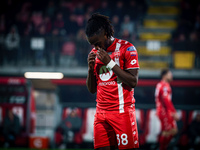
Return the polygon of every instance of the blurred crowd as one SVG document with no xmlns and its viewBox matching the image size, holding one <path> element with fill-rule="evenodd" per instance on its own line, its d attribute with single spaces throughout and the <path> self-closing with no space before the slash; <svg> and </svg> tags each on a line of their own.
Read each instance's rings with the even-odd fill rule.
<svg viewBox="0 0 200 150">
<path fill-rule="evenodd" d="M 81 1 L 75 0 L 41 0 L 43 1 L 35 0 L 23 0 L 19 1 L 9 0 L 1 0 L 0 19 L 0 65 L 20 65 L 37 66 L 41 65 L 52 66 L 87 66 L 87 56 L 92 47 L 87 42 L 84 29 L 87 21 L 93 13 L 97 12 L 109 16 L 115 31 L 115 37 L 133 42 L 138 39 L 138 34 L 137 29 L 141 26 L 147 10 L 147 0 L 128 0 L 124 1 L 120 0 L 115 1 L 101 0 L 91 1 L 93 0 L 85 0 Z M 197 68 L 200 67 L 200 53 L 199 49 L 200 27 L 200 2 L 196 1 L 183 0 L 180 3 L 181 12 L 178 21 L 178 27 L 174 32 L 170 43 L 172 47 L 173 51 L 194 51 L 196 58 L 195 60 Z"/>
<path fill-rule="evenodd" d="M 173 41 L 173 50 L 184 51 L 194 51 L 196 56 L 196 64 L 199 68 L 200 66 L 200 52 L 199 48 L 200 44 L 199 42 L 200 38 L 200 1 L 196 1 L 185 0 L 181 1 L 181 10 L 180 17 L 178 21 L 178 26 L 174 33 L 173 34 L 172 43 Z"/>
<path fill-rule="evenodd" d="M 56 34 L 56 33 L 61 36 L 67 36 L 74 37 L 84 28 L 87 21 L 93 12 L 97 12 L 109 16 L 113 22 L 115 27 L 116 33 L 122 35 L 125 29 L 128 30 L 131 35 L 133 34 L 135 23 L 137 21 L 142 17 L 146 10 L 145 0 L 134 0 L 122 1 L 120 0 L 115 2 L 100 0 L 95 1 L 89 0 L 79 1 L 61 0 L 57 1 L 51 0 L 42 0 L 44 1 L 34 0 L 36 1 L 30 0 L 26 1 L 24 0 L 20 1 L 8 0 L 1 1 L 1 5 L 5 7 L 2 11 L 0 17 L 1 21 L 0 28 L 0 34 L 5 34 L 9 33 L 10 29 L 15 24 L 18 30 L 18 34 L 23 37 L 30 36 L 36 36 L 40 35 L 51 36 Z"/>
<path fill-rule="evenodd" d="M 147 6 L 145 0 L 129 0 L 125 1 L 119 0 L 115 2 L 103 0 L 95 0 L 97 1 L 87 0 L 82 1 L 74 0 L 41 0 L 43 1 L 35 0 L 23 0 L 19 1 L 9 0 L 2 0 L 1 3 L 0 18 L 0 43 L 1 49 L 0 53 L 1 60 L 0 65 L 6 62 L 9 63 L 18 64 L 18 60 L 25 59 L 23 64 L 27 64 L 31 60 L 32 65 L 40 65 L 45 57 L 45 64 L 59 66 L 62 61 L 60 59 L 60 55 L 65 55 L 70 58 L 75 57 L 79 65 L 86 65 L 86 60 L 88 53 L 91 49 L 85 37 L 84 30 L 85 25 L 91 14 L 97 12 L 109 16 L 113 23 L 116 37 L 126 39 L 133 40 L 137 38 L 136 29 L 138 25 L 139 25 L 146 12 Z M 37 37 L 39 41 L 35 42 L 40 46 L 35 48 L 33 37 Z"/>
</svg>

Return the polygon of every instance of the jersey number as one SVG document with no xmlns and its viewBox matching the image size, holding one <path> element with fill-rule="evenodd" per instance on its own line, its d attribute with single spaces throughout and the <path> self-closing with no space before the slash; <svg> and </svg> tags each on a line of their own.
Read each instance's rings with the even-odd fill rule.
<svg viewBox="0 0 200 150">
<path fill-rule="evenodd" d="M 127 145 L 128 143 L 128 139 L 126 138 L 128 138 L 127 134 L 123 133 L 122 135 L 121 133 L 121 137 L 119 134 L 116 134 L 118 142 L 118 147 L 121 143 L 123 145 Z M 120 138 L 121 138 L 121 139 L 120 140 Z"/>
</svg>

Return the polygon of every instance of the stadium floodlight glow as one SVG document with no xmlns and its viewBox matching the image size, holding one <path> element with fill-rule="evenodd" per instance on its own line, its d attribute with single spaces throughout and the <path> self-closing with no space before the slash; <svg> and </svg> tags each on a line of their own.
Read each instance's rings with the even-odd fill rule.
<svg viewBox="0 0 200 150">
<path fill-rule="evenodd" d="M 32 79 L 62 79 L 64 77 L 63 73 L 57 72 L 27 72 L 24 74 L 25 78 Z"/>
</svg>

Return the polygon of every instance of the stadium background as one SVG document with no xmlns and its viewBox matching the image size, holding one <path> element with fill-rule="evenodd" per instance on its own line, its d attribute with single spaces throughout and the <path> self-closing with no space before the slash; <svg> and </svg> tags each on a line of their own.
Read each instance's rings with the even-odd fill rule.
<svg viewBox="0 0 200 150">
<path fill-rule="evenodd" d="M 86 0 L 82 1 L 74 0 L 73 1 L 67 0 L 21 0 L 17 1 L 11 0 L 1 0 L 0 5 L 0 118 L 0 127 L 1 131 L 5 115 L 5 108 L 11 108 L 19 117 L 22 125 L 21 132 L 16 141 L 16 146 L 21 147 L 44 148 L 56 148 L 56 141 L 55 137 L 56 129 L 61 121 L 68 116 L 71 109 L 75 109 L 79 117 L 83 119 L 79 140 L 73 140 L 67 144 L 69 148 L 88 148 L 92 149 L 93 119 L 95 111 L 95 95 L 90 94 L 87 90 L 85 83 L 87 74 L 87 56 L 92 47 L 88 43 L 85 37 L 84 29 L 86 22 L 93 12 L 97 12 L 109 16 L 113 24 L 115 31 L 115 37 L 127 40 L 134 44 L 138 51 L 140 68 L 138 85 L 135 89 L 136 107 L 136 111 L 139 129 L 141 149 L 156 149 L 158 140 L 157 137 L 160 131 L 160 125 L 158 119 L 155 115 L 155 111 L 154 92 L 156 83 L 159 81 L 159 73 L 162 68 L 170 68 L 174 76 L 174 80 L 172 83 L 173 101 L 180 117 L 179 127 L 180 131 L 175 146 L 188 149 L 190 137 L 188 135 L 188 128 L 195 116 L 200 110 L 200 52 L 199 48 L 200 30 L 200 2 L 196 1 L 182 0 L 136 0 L 116 1 Z M 60 79 L 27 79 L 23 74 L 27 72 L 60 72 L 64 74 L 64 78 Z M 2 148 L 4 139 L 0 131 L 0 139 Z"/>
</svg>

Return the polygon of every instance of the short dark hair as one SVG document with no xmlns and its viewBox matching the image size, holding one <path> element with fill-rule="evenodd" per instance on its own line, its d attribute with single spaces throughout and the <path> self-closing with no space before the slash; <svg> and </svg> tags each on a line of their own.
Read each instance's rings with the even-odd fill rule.
<svg viewBox="0 0 200 150">
<path fill-rule="evenodd" d="M 167 67 L 166 69 L 161 70 L 161 74 L 160 75 L 162 79 L 163 77 L 164 76 L 170 71 Z"/>
<path fill-rule="evenodd" d="M 109 21 L 109 17 L 107 16 L 102 15 L 98 13 L 94 13 L 96 14 L 93 14 L 89 20 L 87 21 L 86 30 L 86 35 L 89 37 L 93 36 L 95 34 L 99 34 L 102 30 L 103 28 L 108 38 L 112 37 L 114 33 L 114 30 L 110 20 Z"/>
</svg>

